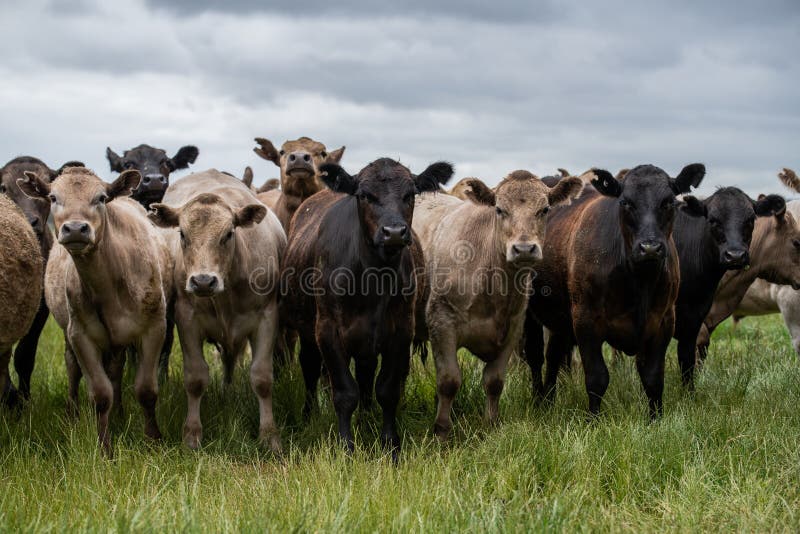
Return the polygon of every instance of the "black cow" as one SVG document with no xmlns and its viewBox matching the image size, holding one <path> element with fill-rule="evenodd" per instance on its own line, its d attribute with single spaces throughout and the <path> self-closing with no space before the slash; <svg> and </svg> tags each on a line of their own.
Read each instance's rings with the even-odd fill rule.
<svg viewBox="0 0 800 534">
<path fill-rule="evenodd" d="M 383 357 L 375 389 L 383 414 L 382 440 L 396 459 L 400 444 L 394 417 L 409 369 L 411 343 L 414 331 L 414 313 L 417 296 L 417 270 L 423 269 L 421 248 L 411 229 L 415 195 L 425 191 L 435 191 L 453 175 L 452 165 L 442 162 L 434 163 L 417 177 L 397 161 L 385 158 L 373 162 L 352 177 L 336 164 L 323 164 L 320 169 L 323 181 L 331 190 L 323 190 L 304 201 L 291 222 L 282 278 L 287 286 L 281 305 L 281 315 L 288 325 L 299 332 L 301 341 L 300 359 L 307 391 L 304 413 L 309 413 L 316 398 L 316 390 L 323 360 L 330 377 L 339 433 L 349 451 L 354 449 L 351 418 L 360 398 L 363 405 L 371 403 L 378 353 Z M 355 359 L 356 373 L 355 381 L 349 369 L 350 360 Z"/>
<path fill-rule="evenodd" d="M 67 167 L 84 166 L 80 161 L 69 161 L 55 171 L 36 157 L 22 156 L 13 159 L 0 168 L 0 192 L 10 197 L 22 210 L 38 238 L 42 255 L 46 264 L 54 239 L 52 233 L 46 226 L 50 211 L 50 202 L 29 197 L 18 187 L 17 180 L 25 180 L 25 172 L 31 172 L 47 182 L 53 182 Z M 34 367 L 38 340 L 50 313 L 42 294 L 39 310 L 28 332 L 18 343 L 14 355 L 14 365 L 19 378 L 19 392 L 7 380 L 7 391 L 1 392 L 5 402 L 11 405 L 15 404 L 19 395 L 27 399 L 30 395 L 30 380 Z"/>
<path fill-rule="evenodd" d="M 198 149 L 194 146 L 183 146 L 173 157 L 169 158 L 164 150 L 152 147 L 145 143 L 124 152 L 122 158 L 111 149 L 107 147 L 106 155 L 112 171 L 119 172 L 131 169 L 138 170 L 142 177 L 140 184 L 132 193 L 131 197 L 138 201 L 147 209 L 153 204 L 161 201 L 168 186 L 170 173 L 176 170 L 188 168 L 189 164 L 194 163 L 199 153 Z"/>
<path fill-rule="evenodd" d="M 595 171 L 594 190 L 586 188 L 580 198 L 568 206 L 554 209 L 549 217 L 543 253 L 544 260 L 537 269 L 527 322 L 526 358 L 532 370 L 534 393 L 552 396 L 561 360 L 577 343 L 582 358 L 590 412 L 597 415 L 609 381 L 608 371 L 601 350 L 604 342 L 629 354 L 637 354 L 637 369 L 649 401 L 650 416 L 655 419 L 662 411 L 663 373 L 666 348 L 673 333 L 675 317 L 674 304 L 678 294 L 679 278 L 678 254 L 671 236 L 678 204 L 676 196 L 699 184 L 706 171 L 702 164 L 686 166 L 677 178 L 671 178 L 662 170 L 651 165 L 643 165 L 630 170 L 621 183 L 606 171 Z M 547 376 L 543 385 L 541 379 L 544 345 L 541 324 L 552 330 L 547 349 Z"/>
<path fill-rule="evenodd" d="M 678 213 L 673 234 L 680 262 L 680 285 L 676 306 L 676 319 L 674 337 L 678 342 L 678 356 L 683 382 L 690 390 L 694 388 L 695 350 L 696 340 L 703 322 L 711 307 L 718 284 L 727 270 L 737 270 L 749 266 L 750 260 L 749 250 L 756 218 L 775 214 L 785 209 L 785 200 L 777 195 L 769 195 L 755 201 L 735 187 L 726 187 L 717 190 L 714 194 L 702 201 L 690 196 L 683 197 L 687 208 Z"/>
</svg>

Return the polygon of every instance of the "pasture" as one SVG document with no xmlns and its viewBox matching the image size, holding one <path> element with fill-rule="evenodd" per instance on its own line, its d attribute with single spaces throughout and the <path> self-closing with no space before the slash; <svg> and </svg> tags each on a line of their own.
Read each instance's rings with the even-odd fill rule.
<svg viewBox="0 0 800 534">
<path fill-rule="evenodd" d="M 320 391 L 320 410 L 307 424 L 302 421 L 303 383 L 298 364 L 285 368 L 276 381 L 275 411 L 285 447 L 283 459 L 257 449 L 258 408 L 243 365 L 239 365 L 232 388 L 223 390 L 221 364 L 209 353 L 213 379 L 202 405 L 205 441 L 200 452 L 187 451 L 180 440 L 186 409 L 179 348 L 174 344 L 169 379 L 161 385 L 157 416 L 165 439 L 159 444 L 148 443 L 142 433 L 142 413 L 134 398 L 131 367 L 126 370 L 123 417 L 112 416 L 115 459 L 104 460 L 97 446 L 95 420 L 82 385 L 80 419 L 67 419 L 62 333 L 51 318 L 43 335 L 33 378 L 32 403 L 17 412 L 0 415 L 0 531 L 138 531 L 142 530 L 195 531 L 268 530 L 283 531 L 428 531 L 489 530 L 683 531 L 687 530 L 800 531 L 800 365 L 779 316 L 746 319 L 733 333 L 727 323 L 715 333 L 707 365 L 698 375 L 696 394 L 690 395 L 681 387 L 673 342 L 668 353 L 663 419 L 650 424 L 645 400 L 631 357 L 615 363 L 607 352 L 611 379 L 601 418 L 591 422 L 586 417 L 587 400 L 580 368 L 560 377 L 558 398 L 552 407 L 532 407 L 528 367 L 515 358 L 501 402 L 501 425 L 492 429 L 482 422 L 484 396 L 480 384 L 480 368 L 472 356 L 461 354 L 465 382 L 455 402 L 453 440 L 444 446 L 432 439 L 435 375 L 430 359 L 424 368 L 415 357 L 399 417 L 404 446 L 398 467 L 377 447 L 380 413 L 356 412 L 357 450 L 352 458 L 341 452 L 335 433 L 335 415 L 326 391 Z"/>
</svg>

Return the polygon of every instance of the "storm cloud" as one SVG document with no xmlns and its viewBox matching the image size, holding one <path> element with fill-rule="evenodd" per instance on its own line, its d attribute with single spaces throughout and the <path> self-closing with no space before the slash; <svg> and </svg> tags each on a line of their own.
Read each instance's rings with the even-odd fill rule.
<svg viewBox="0 0 800 534">
<path fill-rule="evenodd" d="M 783 166 L 798 167 L 800 59 L 800 5 L 796 1 L 639 3 L 422 1 L 268 3 L 251 0 L 225 2 L 197 1 L 107 3 L 96 0 L 5 2 L 0 9 L 0 113 L 0 147 L 6 160 L 20 154 L 37 155 L 52 165 L 79 158 L 107 177 L 106 145 L 120 152 L 144 141 L 172 152 L 190 142 L 201 149 L 195 169 L 214 167 L 240 174 L 245 165 L 253 165 L 258 183 L 277 174 L 277 168 L 252 154 L 252 137 L 263 136 L 277 142 L 307 134 L 333 147 L 348 146 L 342 165 L 353 171 L 379 156 L 395 157 L 417 170 L 436 158 L 454 162 L 458 176 L 476 175 L 492 183 L 518 167 L 547 175 L 560 166 L 578 172 L 593 166 L 616 169 L 652 162 L 675 174 L 687 162 L 704 161 L 710 171 L 701 192 L 723 184 L 738 185 L 749 192 L 781 191 L 774 174 Z"/>
</svg>

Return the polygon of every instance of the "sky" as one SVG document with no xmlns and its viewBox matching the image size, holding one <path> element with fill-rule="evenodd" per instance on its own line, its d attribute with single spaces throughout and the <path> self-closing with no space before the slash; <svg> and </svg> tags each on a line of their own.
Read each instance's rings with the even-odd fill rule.
<svg viewBox="0 0 800 534">
<path fill-rule="evenodd" d="M 782 192 L 776 173 L 784 166 L 800 170 L 800 8 L 799 0 L 626 2 L 411 0 L 268 2 L 256 0 L 198 0 L 105 2 L 101 0 L 3 0 L 0 15 L 0 161 L 23 155 L 38 156 L 55 169 L 67 160 L 80 159 L 106 180 L 112 177 L 104 154 L 108 145 L 118 153 L 144 142 L 174 154 L 182 145 L 195 144 L 201 152 L 192 170 L 216 168 L 240 175 L 246 165 L 253 166 L 257 184 L 278 174 L 277 167 L 253 154 L 253 137 L 265 137 L 277 144 L 306 134 L 332 148 L 347 146 L 342 165 L 352 174 L 377 157 L 395 157 L 415 172 L 442 158 L 456 165 L 456 178 L 475 175 L 492 185 L 515 168 L 541 175 L 553 174 L 558 166 L 579 173 L 593 166 L 615 171 L 649 162 L 676 176 L 685 163 L 704 162 L 709 172 L 699 192 L 711 193 L 717 185 L 737 185 L 749 193 Z"/>
</svg>

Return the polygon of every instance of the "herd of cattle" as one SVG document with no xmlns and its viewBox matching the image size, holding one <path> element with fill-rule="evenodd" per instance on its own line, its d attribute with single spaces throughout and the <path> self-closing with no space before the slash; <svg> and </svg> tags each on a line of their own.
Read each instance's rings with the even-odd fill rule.
<svg viewBox="0 0 800 534">
<path fill-rule="evenodd" d="M 602 343 L 634 356 L 652 418 L 661 415 L 666 348 L 674 336 L 683 383 L 692 389 L 696 363 L 706 357 L 711 332 L 724 318 L 782 311 L 800 353 L 800 204 L 769 194 L 754 200 L 736 187 L 722 187 L 704 200 L 687 194 L 705 178 L 705 166 L 690 163 L 674 178 L 653 165 L 641 165 L 614 175 L 596 168 L 576 177 L 565 170 L 542 179 L 524 170 L 511 171 L 494 189 L 475 178 L 465 178 L 448 191 L 443 188 L 455 171 L 449 163 L 437 161 L 417 175 L 393 159 L 379 158 L 352 176 L 339 165 L 346 148 L 332 150 L 304 136 L 276 148 L 269 140 L 257 138 L 256 154 L 280 167 L 280 177 L 255 190 L 249 167 L 241 179 L 213 169 L 191 174 L 170 184 L 170 172 L 194 164 L 199 150 L 188 145 L 169 158 L 165 151 L 141 144 L 120 156 L 108 148 L 106 157 L 119 176 L 109 184 L 75 160 L 55 170 L 33 157 L 17 157 L 0 169 L 0 391 L 7 406 L 29 397 L 38 339 L 50 312 L 64 332 L 70 411 L 77 414 L 79 381 L 84 377 L 96 413 L 100 446 L 110 455 L 109 416 L 113 406 L 120 407 L 122 374 L 127 358 L 136 361 L 135 393 L 145 415 L 145 435 L 156 440 L 161 436 L 156 416 L 159 369 L 165 369 L 177 326 L 188 406 L 182 439 L 192 449 L 202 443 L 201 400 L 210 378 L 203 343 L 214 343 L 222 360 L 226 384 L 249 344 L 251 355 L 250 382 L 259 404 L 259 441 L 276 452 L 282 447 L 272 408 L 273 368 L 298 353 L 306 389 L 304 416 L 315 410 L 319 380 L 328 381 L 342 441 L 353 450 L 352 415 L 357 407 L 370 407 L 374 394 L 383 412 L 382 440 L 396 458 L 400 445 L 395 419 L 414 350 L 426 358 L 429 342 L 436 368 L 436 436 L 446 440 L 452 427 L 450 409 L 463 380 L 456 353 L 463 347 L 482 360 L 487 419 L 494 423 L 511 353 L 522 355 L 531 368 L 533 398 L 552 400 L 560 368 L 570 364 L 574 347 L 579 348 L 591 413 L 598 413 L 609 381 Z M 786 168 L 778 176 L 789 188 L 800 192 L 800 178 Z M 12 384 L 8 368 L 12 353 L 19 384 Z"/>
</svg>

